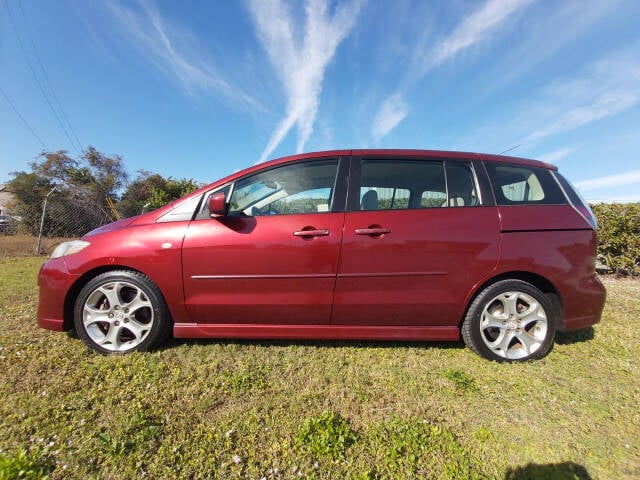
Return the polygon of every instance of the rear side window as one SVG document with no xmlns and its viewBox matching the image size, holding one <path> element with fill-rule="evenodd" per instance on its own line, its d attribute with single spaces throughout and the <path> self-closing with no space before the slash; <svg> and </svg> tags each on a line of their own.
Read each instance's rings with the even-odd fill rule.
<svg viewBox="0 0 640 480">
<path fill-rule="evenodd" d="M 550 171 L 543 168 L 531 167 L 516 165 L 485 162 L 490 177 L 496 199 L 498 205 L 549 205 L 566 204 L 567 200 L 556 182 L 552 177 Z"/>
<path fill-rule="evenodd" d="M 438 161 L 369 160 L 362 160 L 361 165 L 360 202 L 360 210 L 380 210 L 418 208 L 446 206 L 446 183 L 443 163 Z"/>
</svg>

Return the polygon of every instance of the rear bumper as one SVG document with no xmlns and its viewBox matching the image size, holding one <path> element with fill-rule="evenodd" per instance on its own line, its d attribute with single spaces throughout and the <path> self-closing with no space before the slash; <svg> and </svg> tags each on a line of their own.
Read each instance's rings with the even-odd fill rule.
<svg viewBox="0 0 640 480">
<path fill-rule="evenodd" d="M 38 325 L 42 328 L 50 330 L 59 331 L 65 330 L 64 317 L 65 297 L 70 288 L 78 277 L 69 273 L 63 258 L 59 258 L 50 260 L 44 263 L 40 270 L 38 277 L 39 293 L 39 300 L 37 316 Z"/>
<path fill-rule="evenodd" d="M 558 327 L 558 331 L 570 331 L 585 328 L 600 322 L 602 313 L 606 299 L 606 291 L 598 276 L 594 275 L 581 281 L 576 289 L 572 289 L 572 295 L 563 296 L 564 304 L 564 312 L 565 316 Z"/>
</svg>

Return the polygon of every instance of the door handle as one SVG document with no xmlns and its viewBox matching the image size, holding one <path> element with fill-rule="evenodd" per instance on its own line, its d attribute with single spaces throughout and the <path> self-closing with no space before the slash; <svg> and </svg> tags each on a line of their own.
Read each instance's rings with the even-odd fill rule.
<svg viewBox="0 0 640 480">
<path fill-rule="evenodd" d="M 391 229 L 387 228 L 377 227 L 379 228 L 361 228 L 355 229 L 355 234 L 358 235 L 381 236 L 380 235 L 391 233 Z"/>
<path fill-rule="evenodd" d="M 294 236 L 301 237 L 312 237 L 327 236 L 331 233 L 329 229 L 308 229 L 310 230 L 306 230 L 294 231 L 293 234 Z"/>
</svg>

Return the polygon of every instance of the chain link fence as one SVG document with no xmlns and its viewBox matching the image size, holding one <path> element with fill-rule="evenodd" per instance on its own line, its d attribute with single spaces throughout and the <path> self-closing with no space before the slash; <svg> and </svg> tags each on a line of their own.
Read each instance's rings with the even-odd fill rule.
<svg viewBox="0 0 640 480">
<path fill-rule="evenodd" d="M 48 254 L 56 244 L 70 238 L 77 238 L 96 228 L 119 219 L 120 215 L 113 205 L 106 201 L 104 206 L 94 199 L 57 194 L 54 189 L 46 195 L 34 194 L 26 201 L 14 202 L 10 205 L 0 227 L 0 234 L 4 234 L 6 243 L 21 243 L 22 250 L 38 255 L 43 254 Z"/>
</svg>

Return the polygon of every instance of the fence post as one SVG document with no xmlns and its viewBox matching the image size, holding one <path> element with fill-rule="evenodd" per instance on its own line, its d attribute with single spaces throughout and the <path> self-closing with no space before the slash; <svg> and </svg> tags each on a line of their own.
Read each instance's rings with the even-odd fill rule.
<svg viewBox="0 0 640 480">
<path fill-rule="evenodd" d="M 44 201 L 41 219 L 40 225 L 37 245 L 36 250 L 36 255 L 40 255 L 40 251 L 42 232 L 43 230 L 45 214 L 48 200 L 49 197 L 56 189 L 55 185 L 51 190 L 46 196 Z"/>
</svg>

